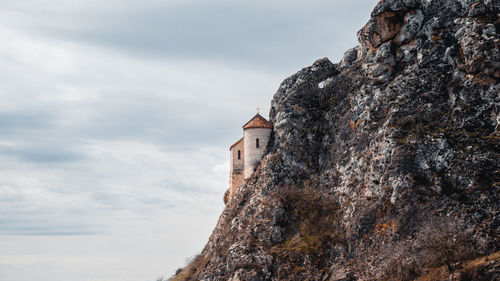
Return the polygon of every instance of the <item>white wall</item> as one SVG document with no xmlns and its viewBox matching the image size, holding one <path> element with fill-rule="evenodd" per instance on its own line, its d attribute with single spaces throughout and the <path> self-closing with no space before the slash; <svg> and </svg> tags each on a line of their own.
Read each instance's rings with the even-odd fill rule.
<svg viewBox="0 0 500 281">
<path fill-rule="evenodd" d="M 244 131 L 244 152 L 245 156 L 244 163 L 244 178 L 246 179 L 250 177 L 253 173 L 254 169 L 256 165 L 261 159 L 266 151 L 272 129 L 268 128 L 249 128 Z M 256 141 L 257 137 L 259 140 L 259 148 L 256 148 Z"/>
</svg>

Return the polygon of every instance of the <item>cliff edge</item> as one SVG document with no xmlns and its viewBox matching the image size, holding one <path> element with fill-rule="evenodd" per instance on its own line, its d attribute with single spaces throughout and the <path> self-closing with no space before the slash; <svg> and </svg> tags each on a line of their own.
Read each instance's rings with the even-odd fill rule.
<svg viewBox="0 0 500 281">
<path fill-rule="evenodd" d="M 177 280 L 484 280 L 500 280 L 499 240 L 500 134 L 500 38 L 500 2 L 488 0 L 385 0 L 378 3 L 365 27 L 358 32 L 359 46 L 347 51 L 340 63 L 334 64 L 324 58 L 284 80 L 272 100 L 270 120 L 274 127 L 267 153 L 224 210 L 211 237 L 200 255 L 172 279 Z"/>
</svg>

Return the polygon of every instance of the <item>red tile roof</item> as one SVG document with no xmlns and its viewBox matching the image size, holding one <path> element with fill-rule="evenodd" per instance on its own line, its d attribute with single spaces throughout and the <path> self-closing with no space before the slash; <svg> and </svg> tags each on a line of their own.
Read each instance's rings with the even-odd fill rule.
<svg viewBox="0 0 500 281">
<path fill-rule="evenodd" d="M 238 144 L 243 141 L 243 138 L 240 139 L 235 143 L 232 145 L 231 146 L 229 150 L 233 150 L 231 149 Z"/>
<path fill-rule="evenodd" d="M 272 124 L 259 114 L 256 114 L 253 118 L 244 125 L 243 124 L 243 129 L 254 128 L 268 128 L 272 129 Z"/>
</svg>

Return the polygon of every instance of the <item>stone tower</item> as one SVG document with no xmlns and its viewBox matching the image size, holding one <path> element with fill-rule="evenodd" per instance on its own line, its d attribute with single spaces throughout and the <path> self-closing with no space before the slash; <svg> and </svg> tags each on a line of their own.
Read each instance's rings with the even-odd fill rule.
<svg viewBox="0 0 500 281">
<path fill-rule="evenodd" d="M 256 114 L 252 119 L 243 126 L 244 132 L 244 152 L 245 156 L 244 165 L 244 179 L 249 178 L 253 173 L 255 166 L 259 162 L 266 151 L 268 143 L 272 129 L 272 125 L 264 118 L 260 114 Z"/>
<path fill-rule="evenodd" d="M 244 132 L 244 137 L 239 140 L 230 147 L 230 186 L 224 197 L 225 204 L 231 199 L 237 191 L 238 187 L 243 183 L 243 181 L 251 176 L 257 163 L 259 162 L 266 151 L 272 129 L 272 124 L 259 114 L 257 114 L 243 126 Z"/>
</svg>

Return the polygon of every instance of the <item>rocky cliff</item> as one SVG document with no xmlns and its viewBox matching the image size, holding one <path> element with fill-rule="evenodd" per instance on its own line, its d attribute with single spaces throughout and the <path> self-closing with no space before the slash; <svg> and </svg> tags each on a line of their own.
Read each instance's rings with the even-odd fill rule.
<svg viewBox="0 0 500 281">
<path fill-rule="evenodd" d="M 500 38 L 500 1 L 454 0 L 385 0 L 378 3 L 365 27 L 358 32 L 359 46 L 347 51 L 340 63 L 335 64 L 324 58 L 284 80 L 272 100 L 270 119 L 274 127 L 268 151 L 251 177 L 242 185 L 237 194 L 226 206 L 211 237 L 200 255 L 176 276 L 174 280 L 443 280 L 500 280 L 499 242 L 500 132 Z"/>
</svg>

